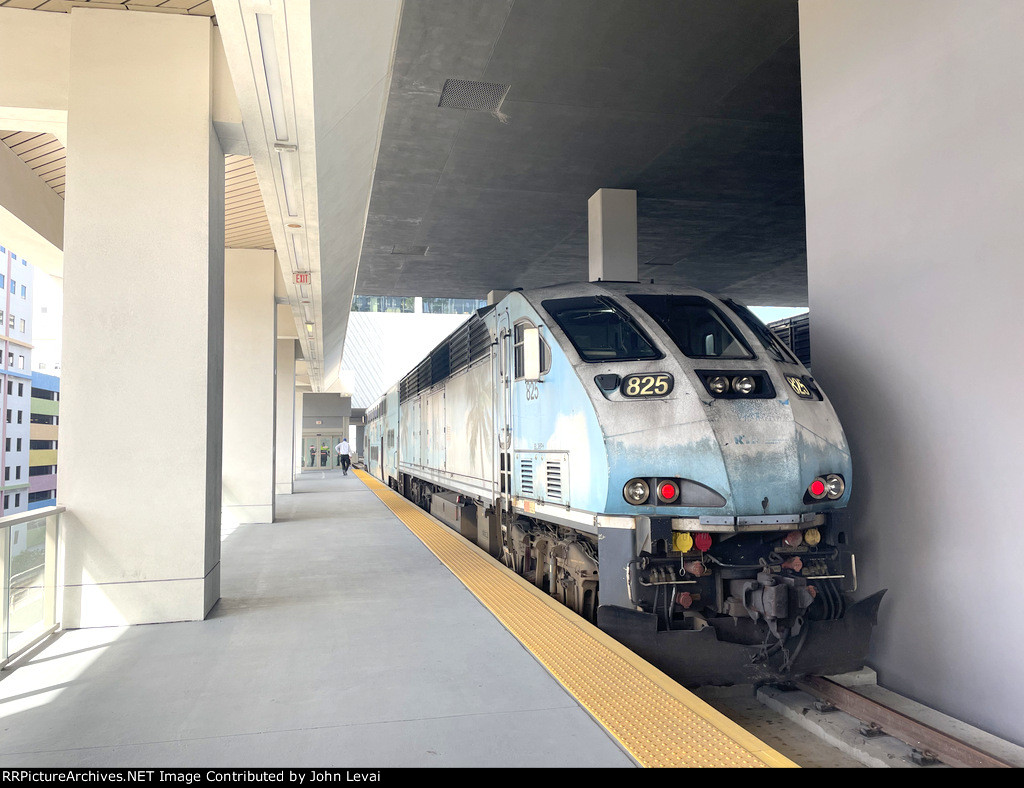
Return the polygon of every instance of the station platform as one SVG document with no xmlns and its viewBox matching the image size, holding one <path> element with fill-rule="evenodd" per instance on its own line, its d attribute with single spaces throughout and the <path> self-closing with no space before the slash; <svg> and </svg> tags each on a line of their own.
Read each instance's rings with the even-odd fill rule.
<svg viewBox="0 0 1024 788">
<path fill-rule="evenodd" d="M 238 526 L 222 542 L 222 598 L 205 621 L 62 632 L 2 674 L 0 685 L 0 767 L 253 767 L 480 767 L 795 766 L 785 758 L 423 512 L 363 473 L 310 469 L 296 479 L 294 495 L 277 496 L 278 522 Z"/>
</svg>

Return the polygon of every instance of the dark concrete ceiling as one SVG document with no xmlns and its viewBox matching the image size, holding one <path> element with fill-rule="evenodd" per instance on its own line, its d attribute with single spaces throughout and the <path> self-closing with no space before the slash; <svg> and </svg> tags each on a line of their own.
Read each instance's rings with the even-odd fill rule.
<svg viewBox="0 0 1024 788">
<path fill-rule="evenodd" d="M 636 189 L 638 196 L 638 247 L 641 278 L 696 286 L 762 305 L 807 305 L 797 1 L 789 0 L 406 0 L 356 287 L 357 294 L 483 297 L 488 290 L 553 284 L 587 277 L 587 199 L 599 188 Z M 510 85 L 499 113 L 438 107 L 443 85 L 448 78 Z"/>
</svg>

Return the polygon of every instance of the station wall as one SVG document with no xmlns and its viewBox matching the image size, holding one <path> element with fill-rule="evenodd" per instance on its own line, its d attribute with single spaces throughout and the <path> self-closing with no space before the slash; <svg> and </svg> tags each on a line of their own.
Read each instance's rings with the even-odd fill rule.
<svg viewBox="0 0 1024 788">
<path fill-rule="evenodd" d="M 862 594 L 887 586 L 871 658 L 881 684 L 1024 746 L 1024 684 L 1016 680 L 1024 637 L 1019 591 L 1024 544 L 1016 495 L 1024 470 L 1020 446 L 1024 438 L 1022 339 L 1019 311 L 1024 300 L 1024 225 L 1019 216 L 1024 200 L 1024 104 L 1016 100 L 1024 83 L 1024 5 L 1017 0 L 801 0 L 800 13 L 809 283 L 814 369 L 842 417 L 854 455 L 854 488 L 849 517 L 855 527 Z"/>
</svg>

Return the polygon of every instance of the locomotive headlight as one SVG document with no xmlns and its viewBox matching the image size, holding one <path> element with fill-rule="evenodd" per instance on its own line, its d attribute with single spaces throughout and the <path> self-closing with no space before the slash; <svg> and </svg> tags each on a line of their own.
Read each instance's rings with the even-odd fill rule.
<svg viewBox="0 0 1024 788">
<path fill-rule="evenodd" d="M 729 379 L 723 376 L 714 376 L 707 379 L 707 386 L 713 394 L 722 395 L 726 393 L 729 389 L 730 384 Z"/>
<path fill-rule="evenodd" d="M 732 383 L 733 390 L 742 395 L 748 395 L 752 393 L 756 386 L 754 378 L 747 376 L 733 378 Z"/>
<path fill-rule="evenodd" d="M 841 476 L 834 474 L 830 474 L 825 477 L 826 494 L 829 499 L 834 500 L 841 498 L 845 491 L 845 483 Z"/>
<path fill-rule="evenodd" d="M 817 478 L 808 486 L 808 493 L 810 497 L 816 500 L 821 500 L 826 496 L 828 487 L 824 478 Z"/>
<path fill-rule="evenodd" d="M 648 499 L 650 495 L 650 489 L 648 483 L 642 479 L 631 479 L 625 486 L 623 492 L 625 500 L 631 504 L 638 505 L 645 503 Z"/>
</svg>

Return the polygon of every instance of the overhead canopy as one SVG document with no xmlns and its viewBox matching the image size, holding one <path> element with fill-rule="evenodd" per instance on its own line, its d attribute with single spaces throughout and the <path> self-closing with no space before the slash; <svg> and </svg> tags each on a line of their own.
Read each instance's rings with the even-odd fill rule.
<svg viewBox="0 0 1024 788">
<path fill-rule="evenodd" d="M 554 284 L 588 277 L 587 200 L 601 187 L 637 191 L 639 275 L 644 279 L 692 285 L 763 305 L 805 306 L 806 282 L 797 1 L 793 0 L 420 0 L 138 0 L 65 2 L 47 1 L 29 16 L 94 7 L 213 16 L 223 48 L 215 47 L 213 121 L 229 159 L 228 246 L 277 249 L 281 270 L 279 289 L 285 321 L 293 321 L 314 391 L 336 388 L 352 295 L 483 297 L 489 291 Z M 56 95 L 32 117 L 1 105 L 11 144 L 54 126 L 45 169 L 34 158 L 35 141 L 13 150 L 53 189 L 64 188 L 51 163 L 62 159 L 60 124 L 66 95 Z M 60 35 L 21 36 L 26 51 L 4 51 L 33 75 L 56 62 L 35 44 L 46 39 L 59 51 Z M 25 0 L 0 0 L 0 6 L 25 7 Z"/>
</svg>

